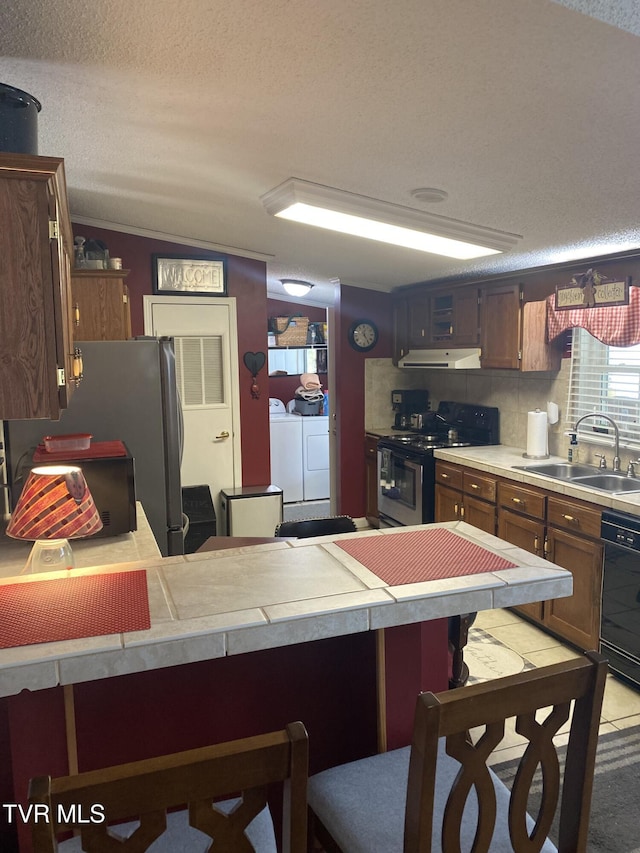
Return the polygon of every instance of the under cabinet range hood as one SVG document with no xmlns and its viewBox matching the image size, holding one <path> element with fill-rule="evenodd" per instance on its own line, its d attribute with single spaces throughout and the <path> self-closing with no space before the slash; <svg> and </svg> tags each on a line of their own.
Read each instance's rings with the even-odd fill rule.
<svg viewBox="0 0 640 853">
<path fill-rule="evenodd" d="M 446 349 L 418 350 L 410 351 L 398 362 L 398 366 L 402 368 L 455 369 L 476 369 L 481 367 L 480 360 L 481 348 L 466 348 L 462 349 Z"/>
</svg>

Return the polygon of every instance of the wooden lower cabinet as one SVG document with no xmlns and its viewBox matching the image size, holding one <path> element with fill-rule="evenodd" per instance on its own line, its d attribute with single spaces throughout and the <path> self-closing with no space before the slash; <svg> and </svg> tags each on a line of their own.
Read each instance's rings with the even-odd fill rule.
<svg viewBox="0 0 640 853">
<path fill-rule="evenodd" d="M 464 517 L 464 521 L 490 534 L 495 535 L 496 527 L 496 508 L 494 504 L 465 495 L 463 499 Z"/>
<path fill-rule="evenodd" d="M 379 527 L 378 502 L 377 444 L 378 440 L 376 436 L 367 434 L 365 437 L 365 464 L 366 486 L 366 506 L 365 513 L 368 521 L 372 526 Z"/>
<path fill-rule="evenodd" d="M 571 597 L 555 599 L 545 602 L 544 615 L 544 622 L 553 631 L 583 649 L 598 649 L 603 556 L 603 546 L 598 542 L 580 537 L 563 530 L 551 527 L 547 531 L 547 559 L 570 571 L 573 578 L 573 593 Z"/>
<path fill-rule="evenodd" d="M 461 520 L 462 492 L 457 490 L 442 486 L 437 484 L 435 488 L 435 507 L 434 516 L 436 522 L 454 521 Z"/>
<path fill-rule="evenodd" d="M 498 537 L 538 556 L 543 556 L 545 529 L 544 521 L 523 516 L 504 508 L 500 508 L 498 515 Z M 526 604 L 520 605 L 515 609 L 519 612 L 540 622 L 543 618 L 543 602 L 533 602 Z"/>
<path fill-rule="evenodd" d="M 546 490 L 504 479 L 497 482 L 495 477 L 447 462 L 438 461 L 436 465 L 435 521 L 463 520 L 489 533 L 496 533 L 496 508 L 497 512 L 497 535 L 502 539 L 539 557 L 545 558 L 570 571 L 573 577 L 573 594 L 569 597 L 520 605 L 513 609 L 565 641 L 585 650 L 598 648 L 601 602 L 603 547 L 600 542 L 601 510 L 596 505 L 554 494 Z"/>
<path fill-rule="evenodd" d="M 440 522 L 462 520 L 484 531 L 496 535 L 496 483 L 495 478 L 472 471 L 438 461 L 436 465 L 435 509 L 435 520 Z"/>
<path fill-rule="evenodd" d="M 498 533 L 499 537 L 538 556 L 544 557 L 571 572 L 573 579 L 573 595 L 567 597 L 517 606 L 516 610 L 564 640 L 584 650 L 598 649 L 601 599 L 603 548 L 599 540 L 601 516 L 600 509 L 585 502 L 557 496 L 531 486 L 524 486 L 511 482 L 501 482 L 499 488 L 499 512 Z"/>
</svg>

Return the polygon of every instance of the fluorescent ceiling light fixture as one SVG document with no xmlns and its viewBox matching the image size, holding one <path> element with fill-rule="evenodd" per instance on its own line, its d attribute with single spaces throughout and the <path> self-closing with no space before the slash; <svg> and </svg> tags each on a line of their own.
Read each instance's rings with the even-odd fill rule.
<svg viewBox="0 0 640 853">
<path fill-rule="evenodd" d="M 313 285 L 305 281 L 290 279 L 281 279 L 282 284 L 285 291 L 292 296 L 301 297 L 309 293 Z"/>
<path fill-rule="evenodd" d="M 294 178 L 292 178 L 260 197 L 268 213 L 283 218 L 377 241 L 458 259 L 470 259 L 504 252 L 516 245 L 521 236 L 366 197 Z"/>
</svg>

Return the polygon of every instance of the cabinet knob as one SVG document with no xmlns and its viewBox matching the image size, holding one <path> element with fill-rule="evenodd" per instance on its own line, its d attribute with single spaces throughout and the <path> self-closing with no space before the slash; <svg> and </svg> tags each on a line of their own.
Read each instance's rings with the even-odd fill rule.
<svg viewBox="0 0 640 853">
<path fill-rule="evenodd" d="M 75 303 L 73 306 L 73 322 L 76 327 L 80 325 L 80 313 L 79 304 Z"/>
<path fill-rule="evenodd" d="M 519 505 L 521 505 L 519 504 L 525 505 L 525 502 L 521 499 L 513 496 L 512 501 L 513 502 Z"/>
<path fill-rule="evenodd" d="M 470 486 L 472 489 L 476 489 L 476 490 L 480 488 L 480 486 L 479 485 L 475 483 L 471 483 Z"/>
<path fill-rule="evenodd" d="M 562 514 L 562 516 L 566 521 L 571 522 L 577 522 L 576 518 L 570 515 L 566 514 Z"/>
<path fill-rule="evenodd" d="M 449 475 L 445 473 L 441 473 L 440 476 L 443 479 L 448 479 L 449 477 Z"/>
</svg>

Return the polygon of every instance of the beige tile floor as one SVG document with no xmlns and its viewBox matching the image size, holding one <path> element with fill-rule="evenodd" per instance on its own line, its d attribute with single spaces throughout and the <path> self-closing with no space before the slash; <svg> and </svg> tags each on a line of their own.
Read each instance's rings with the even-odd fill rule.
<svg viewBox="0 0 640 853">
<path fill-rule="evenodd" d="M 507 609 L 479 612 L 474 626 L 482 629 L 523 658 L 536 666 L 546 665 L 579 656 L 577 652 Z M 601 717 L 600 734 L 640 725 L 640 692 L 628 686 L 613 675 L 608 675 Z M 495 763 L 511 760 L 521 754 L 523 739 L 512 731 L 506 733 L 502 748 L 495 751 L 494 758 Z M 470 654 L 467 659 L 473 676 L 473 662 Z M 562 743 L 562 728 L 555 742 Z"/>
</svg>

